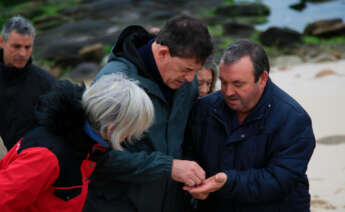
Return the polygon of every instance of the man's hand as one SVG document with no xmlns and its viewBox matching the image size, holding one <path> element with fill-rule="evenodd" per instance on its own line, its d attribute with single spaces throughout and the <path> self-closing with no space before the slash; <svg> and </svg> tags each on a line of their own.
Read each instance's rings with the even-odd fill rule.
<svg viewBox="0 0 345 212">
<path fill-rule="evenodd" d="M 227 180 L 227 176 L 224 172 L 220 172 L 213 176 L 206 179 L 201 185 L 194 187 L 188 186 L 184 186 L 183 189 L 189 192 L 194 198 L 203 200 L 207 198 L 209 194 L 209 193 L 214 192 L 218 190 L 223 187 Z"/>
<path fill-rule="evenodd" d="M 193 161 L 183 160 L 179 160 L 175 159 L 174 161 L 173 159 L 172 170 L 172 179 L 176 181 L 181 182 L 188 186 L 193 186 L 200 185 L 205 179 L 205 172 L 197 163 Z"/>
</svg>

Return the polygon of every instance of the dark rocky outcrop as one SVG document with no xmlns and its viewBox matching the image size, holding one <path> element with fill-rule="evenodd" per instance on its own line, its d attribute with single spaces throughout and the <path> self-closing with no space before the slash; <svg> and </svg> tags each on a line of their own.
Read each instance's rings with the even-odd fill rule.
<svg viewBox="0 0 345 212">
<path fill-rule="evenodd" d="M 243 4 L 235 5 L 221 6 L 217 8 L 216 7 L 215 14 L 218 15 L 224 16 L 228 17 L 245 16 L 268 16 L 270 13 L 270 9 L 266 5 L 257 3 L 252 3 L 248 4 Z"/>
<path fill-rule="evenodd" d="M 327 38 L 335 36 L 345 36 L 345 23 L 343 23 L 342 19 L 338 18 L 336 19 L 330 19 L 317 21 L 307 25 L 307 26 L 304 31 L 304 34 L 309 35 Z"/>
<path fill-rule="evenodd" d="M 54 15 L 45 15 L 37 19 L 35 19 L 34 24 L 37 30 L 46 30 L 54 28 L 66 23 L 69 22 L 73 21 L 73 19 L 69 17 L 56 14 L 52 14 Z"/>
<path fill-rule="evenodd" d="M 223 25 L 223 34 L 226 35 L 231 35 L 237 37 L 244 37 L 248 38 L 254 31 L 254 27 L 250 25 L 238 23 L 236 22 L 231 22 Z"/>
<path fill-rule="evenodd" d="M 301 42 L 301 34 L 298 32 L 294 30 L 287 28 L 271 27 L 265 31 L 260 34 L 259 37 L 260 42 L 265 45 L 270 46 L 285 47 L 293 45 Z"/>
<path fill-rule="evenodd" d="M 78 65 L 69 73 L 69 77 L 74 81 L 81 82 L 89 79 L 93 79 L 99 71 L 100 70 L 100 66 L 96 63 L 90 63 L 86 62 Z"/>
<path fill-rule="evenodd" d="M 38 59 L 50 60 L 54 61 L 57 65 L 74 67 L 76 65 L 84 61 L 88 61 L 91 57 L 87 56 L 83 56 L 79 54 L 80 50 L 87 46 L 90 46 L 99 43 L 110 45 L 114 43 L 120 27 L 104 20 L 95 20 L 85 19 L 83 20 L 70 22 L 56 28 L 42 32 L 37 36 L 35 46 L 39 50 L 35 50 L 35 54 Z M 91 61 L 101 60 L 101 54 L 105 54 L 104 50 L 102 53 L 97 53 Z"/>
</svg>

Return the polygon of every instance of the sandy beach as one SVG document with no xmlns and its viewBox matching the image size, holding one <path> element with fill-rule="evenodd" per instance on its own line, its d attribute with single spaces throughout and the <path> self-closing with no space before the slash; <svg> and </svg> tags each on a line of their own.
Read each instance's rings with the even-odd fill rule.
<svg viewBox="0 0 345 212">
<path fill-rule="evenodd" d="M 341 212 L 345 211 L 345 126 L 344 122 L 345 118 L 345 60 L 340 60 L 335 62 L 319 63 L 306 63 L 289 67 L 273 67 L 270 75 L 271 79 L 292 96 L 301 104 L 310 115 L 312 119 L 314 132 L 317 140 L 317 145 L 309 165 L 307 173 L 310 180 L 310 190 L 312 198 L 311 207 L 311 212 L 321 212 L 328 211 Z"/>
</svg>

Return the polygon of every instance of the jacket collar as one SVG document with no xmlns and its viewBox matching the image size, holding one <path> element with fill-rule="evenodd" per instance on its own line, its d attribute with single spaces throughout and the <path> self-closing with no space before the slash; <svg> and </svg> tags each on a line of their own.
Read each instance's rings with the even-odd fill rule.
<svg viewBox="0 0 345 212">
<path fill-rule="evenodd" d="M 266 86 L 262 95 L 259 101 L 250 113 L 246 118 L 243 123 L 245 124 L 258 119 L 262 119 L 269 110 L 271 110 L 272 104 L 272 95 L 273 83 L 270 78 L 268 78 Z"/>
<path fill-rule="evenodd" d="M 88 121 L 85 121 L 84 130 L 88 136 L 98 143 L 101 146 L 105 148 L 109 148 L 111 146 L 100 136 L 102 135 L 100 135 L 94 130 L 93 130 Z"/>
<path fill-rule="evenodd" d="M 269 77 L 262 96 L 259 101 L 253 109 L 246 118 L 242 124 L 247 124 L 253 121 L 261 119 L 272 109 L 272 102 L 273 88 L 274 84 Z M 219 90 L 218 92 L 218 96 L 213 109 L 213 114 L 218 120 L 227 125 L 229 121 L 224 119 L 225 117 L 229 117 L 229 113 L 231 116 L 237 114 L 233 110 L 228 107 L 223 96 Z"/>
<path fill-rule="evenodd" d="M 9 77 L 18 77 L 24 75 L 25 75 L 30 71 L 29 67 L 32 63 L 32 58 L 30 57 L 29 61 L 27 63 L 24 67 L 20 69 L 15 67 L 5 65 L 4 63 L 3 56 L 3 50 L 4 49 L 0 48 L 0 70 Z"/>
</svg>

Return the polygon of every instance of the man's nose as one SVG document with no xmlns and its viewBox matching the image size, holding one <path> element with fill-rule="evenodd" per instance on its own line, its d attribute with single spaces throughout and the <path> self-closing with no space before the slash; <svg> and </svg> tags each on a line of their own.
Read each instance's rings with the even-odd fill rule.
<svg viewBox="0 0 345 212">
<path fill-rule="evenodd" d="M 230 96 L 234 95 L 235 94 L 235 90 L 234 90 L 233 86 L 229 85 L 227 85 L 222 88 L 222 89 L 224 93 L 224 95 L 229 97 Z"/>
<path fill-rule="evenodd" d="M 26 56 L 27 52 L 26 48 L 20 48 L 19 51 L 19 55 L 23 57 Z"/>
</svg>

